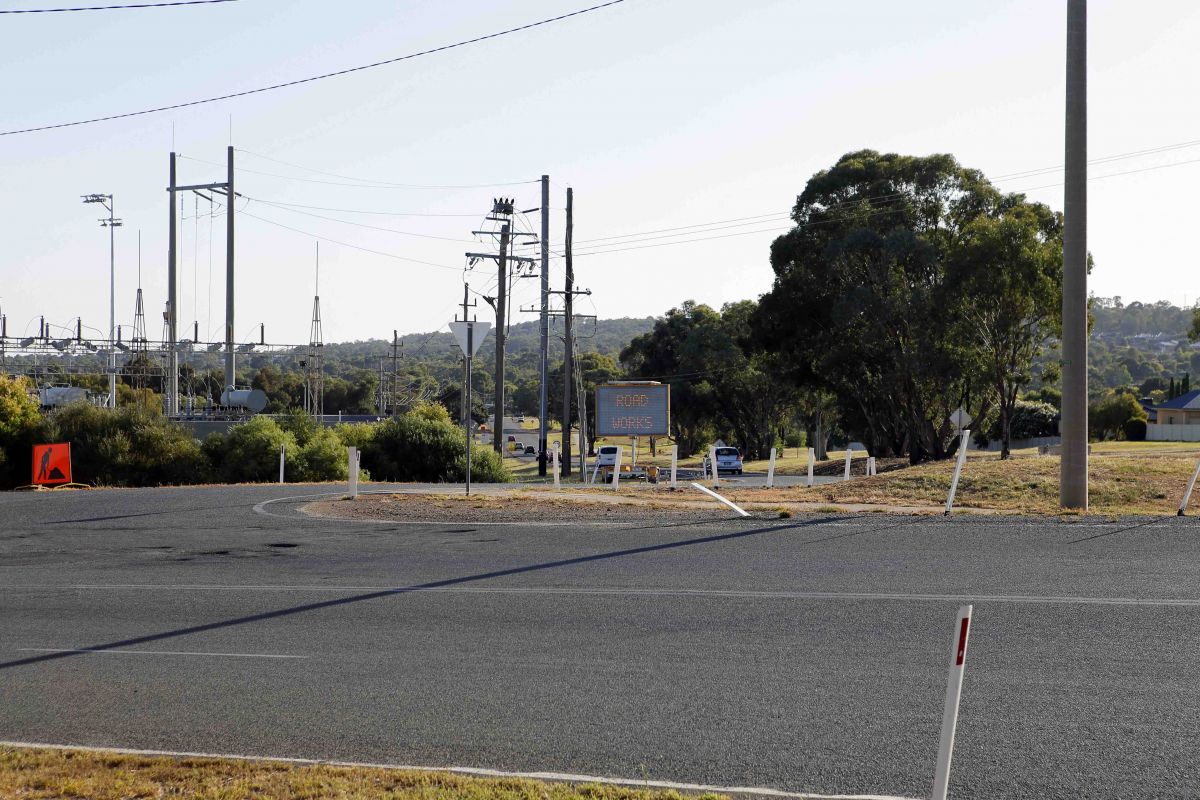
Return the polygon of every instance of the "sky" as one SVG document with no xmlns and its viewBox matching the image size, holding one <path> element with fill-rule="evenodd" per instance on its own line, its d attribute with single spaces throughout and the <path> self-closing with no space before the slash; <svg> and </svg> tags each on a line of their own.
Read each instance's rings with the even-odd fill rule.
<svg viewBox="0 0 1200 800">
<path fill-rule="evenodd" d="M 213 104 L 0 138 L 0 304 L 10 336 L 34 334 L 42 314 L 59 331 L 78 319 L 97 336 L 108 327 L 108 231 L 98 223 L 101 207 L 79 201 L 87 192 L 115 195 L 117 323 L 130 330 L 140 272 L 151 339 L 160 336 L 167 281 L 168 153 L 178 151 L 180 183 L 223 181 L 226 146 L 236 147 L 236 339 L 290 344 L 308 342 L 318 254 L 324 341 L 350 341 L 446 328 L 469 282 L 480 320 L 491 314 L 479 295 L 495 295 L 495 267 L 483 261 L 468 271 L 464 253 L 495 250 L 486 217 L 495 196 L 513 197 L 520 211 L 540 207 L 539 176 L 550 175 L 551 250 L 562 251 L 566 187 L 574 188 L 576 286 L 592 290 L 575 309 L 601 318 L 659 315 L 689 299 L 714 305 L 755 297 L 770 289 L 769 244 L 788 227 L 788 213 L 809 177 L 857 148 L 912 154 L 950 153 L 1009 190 L 1062 209 L 1065 0 L 909 0 L 740 0 L 627 0 L 616 5 L 525 31 L 330 79 Z M 599 0 L 407 1 L 241 0 L 188 7 L 0 16 L 1 132 L 135 111 L 264 86 L 414 53 L 585 8 Z M 1092 164 L 1089 188 L 1089 247 L 1096 261 L 1089 288 L 1095 295 L 1192 305 L 1200 296 L 1190 185 L 1200 172 L 1200 107 L 1191 101 L 1200 78 L 1200 7 L 1191 0 L 1091 0 L 1089 12 L 1090 158 L 1156 151 Z M 186 194 L 180 226 L 180 337 L 222 338 L 225 261 L 223 208 Z M 538 298 L 538 280 L 525 277 L 514 284 L 514 323 Z M 0 0 L 0 10 L 79 5 L 46 0 Z M 551 260 L 552 289 L 562 290 L 563 260 Z M 537 212 L 517 218 L 518 229 L 538 231 Z"/>
</svg>

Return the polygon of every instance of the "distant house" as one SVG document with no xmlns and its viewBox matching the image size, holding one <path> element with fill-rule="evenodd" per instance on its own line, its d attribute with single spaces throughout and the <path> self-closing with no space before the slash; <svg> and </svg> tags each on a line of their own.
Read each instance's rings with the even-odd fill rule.
<svg viewBox="0 0 1200 800">
<path fill-rule="evenodd" d="M 1148 426 L 1147 439 L 1159 441 L 1200 441 L 1200 390 L 1195 390 L 1158 405 L 1155 410 L 1157 414 L 1156 423 Z"/>
</svg>

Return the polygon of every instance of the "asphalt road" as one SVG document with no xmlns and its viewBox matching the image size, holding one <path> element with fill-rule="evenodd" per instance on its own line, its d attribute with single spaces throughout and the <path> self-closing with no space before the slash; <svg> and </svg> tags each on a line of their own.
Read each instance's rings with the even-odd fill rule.
<svg viewBox="0 0 1200 800">
<path fill-rule="evenodd" d="M 1200 786 L 1200 529 L 1192 519 L 1112 523 L 981 518 L 813 517 L 783 521 L 729 520 L 716 510 L 711 525 L 372 525 L 297 518 L 295 503 L 256 504 L 307 489 L 266 486 L 0 496 L 0 740 L 576 773 L 829 793 L 924 796 L 931 783 L 954 615 L 961 601 L 976 603 L 950 792 L 953 798 L 1195 797 Z"/>
</svg>

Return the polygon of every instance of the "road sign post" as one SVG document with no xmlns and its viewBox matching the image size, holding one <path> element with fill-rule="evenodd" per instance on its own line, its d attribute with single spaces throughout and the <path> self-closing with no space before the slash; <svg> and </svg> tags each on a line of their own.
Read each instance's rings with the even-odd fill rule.
<svg viewBox="0 0 1200 800">
<path fill-rule="evenodd" d="M 472 447 L 471 424 L 473 358 L 491 327 L 491 323 L 474 321 L 456 321 L 448 324 L 464 355 L 466 365 L 465 376 L 465 384 L 459 398 L 464 405 L 463 418 L 465 442 L 465 493 L 469 497 L 471 485 L 471 465 Z M 503 432 L 502 426 L 492 434 L 495 439 L 501 436 Z M 555 474 L 556 486 L 558 479 L 556 470 Z M 502 420 L 502 414 L 497 416 Z"/>
<path fill-rule="evenodd" d="M 946 800 L 949 777 L 958 712 L 961 694 L 969 629 L 973 607 L 969 605 L 959 608 L 952 643 L 948 680 L 932 795 L 931 800 Z"/>
</svg>

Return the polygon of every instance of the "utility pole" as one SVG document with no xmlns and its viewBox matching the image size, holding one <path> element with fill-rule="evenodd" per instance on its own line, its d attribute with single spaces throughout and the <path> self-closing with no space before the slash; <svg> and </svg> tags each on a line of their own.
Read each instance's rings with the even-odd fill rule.
<svg viewBox="0 0 1200 800">
<path fill-rule="evenodd" d="M 227 151 L 227 177 L 226 188 L 228 201 L 227 205 L 226 290 L 226 337 L 225 378 L 226 388 L 232 392 L 236 383 L 235 371 L 234 332 L 235 257 L 234 253 L 235 219 L 234 156 L 234 146 L 229 145 Z"/>
<path fill-rule="evenodd" d="M 564 328 L 565 338 L 563 376 L 563 404 L 561 445 L 562 455 L 562 472 L 565 477 L 571 475 L 571 443 L 570 438 L 571 416 L 571 386 L 574 374 L 573 307 L 573 255 L 572 251 L 573 235 L 573 189 L 568 187 L 566 191 L 566 224 L 564 245 L 565 265 L 564 310 Z"/>
<path fill-rule="evenodd" d="M 1088 500 L 1087 269 L 1087 0 L 1067 0 L 1067 37 L 1063 264 L 1062 411 L 1061 419 L 1062 449 L 1060 473 L 1060 505 L 1064 508 L 1087 510 Z"/>
<path fill-rule="evenodd" d="M 107 404 L 109 408 L 116 408 L 116 348 L 113 342 L 116 338 L 115 307 L 115 245 L 114 228 L 122 225 L 122 220 L 115 218 L 115 200 L 112 194 L 90 194 L 83 196 L 83 203 L 101 203 L 108 212 L 108 217 L 100 220 L 101 225 L 109 228 L 110 240 L 110 324 L 107 337 L 109 341 L 108 366 L 109 380 L 109 399 Z"/>
<path fill-rule="evenodd" d="M 470 420 L 470 389 L 467 383 L 471 382 L 470 357 L 464 354 L 463 365 L 463 382 L 460 394 L 460 420 L 464 425 L 468 425 Z M 469 302 L 469 285 L 464 281 L 462 308 L 462 321 L 468 321 L 469 308 L 477 306 L 477 302 Z"/>
<path fill-rule="evenodd" d="M 485 219 L 501 223 L 499 253 L 465 253 L 471 265 L 481 259 L 496 260 L 498 267 L 498 296 L 494 298 L 484 297 L 486 301 L 493 305 L 496 315 L 496 326 L 495 397 L 493 447 L 496 452 L 503 455 L 504 375 L 504 362 L 506 334 L 505 328 L 509 261 L 515 262 L 519 265 L 535 263 L 535 259 L 510 255 L 509 249 L 512 236 L 511 223 L 514 212 L 514 200 L 510 198 L 494 199 L 492 214 Z M 473 231 L 477 235 L 495 235 L 495 231 Z"/>
<path fill-rule="evenodd" d="M 498 267 L 498 292 L 496 308 L 495 398 L 493 443 L 495 451 L 503 455 L 503 427 L 505 392 L 505 349 L 506 339 L 505 320 L 507 297 L 508 267 L 508 251 L 510 240 L 510 225 L 506 222 L 501 228 L 499 254 L 497 259 Z"/>
<path fill-rule="evenodd" d="M 170 176 L 168 190 L 170 201 L 168 253 L 169 294 L 166 314 L 168 346 L 168 415 L 177 415 L 179 407 L 178 399 L 177 288 L 177 263 L 175 193 L 188 191 L 199 192 L 210 191 L 225 194 L 227 199 L 226 285 L 225 362 L 225 388 L 230 391 L 235 387 L 234 324 L 234 222 L 236 193 L 234 187 L 234 149 L 231 144 L 227 151 L 227 173 L 225 181 L 179 186 L 176 180 L 176 153 L 170 153 Z"/>
<path fill-rule="evenodd" d="M 541 175 L 541 219 L 540 242 L 541 277 L 540 332 L 539 397 L 539 427 L 538 472 L 539 476 L 547 475 L 548 445 L 548 399 L 547 395 L 549 328 L 549 175 Z"/>
<path fill-rule="evenodd" d="M 171 152 L 169 171 L 169 215 L 168 270 L 167 329 L 168 335 L 167 374 L 167 416 L 174 416 L 178 414 L 178 359 L 177 336 L 177 301 L 178 297 L 177 274 L 177 221 L 175 207 L 175 199 L 177 187 L 176 152 Z"/>
</svg>

